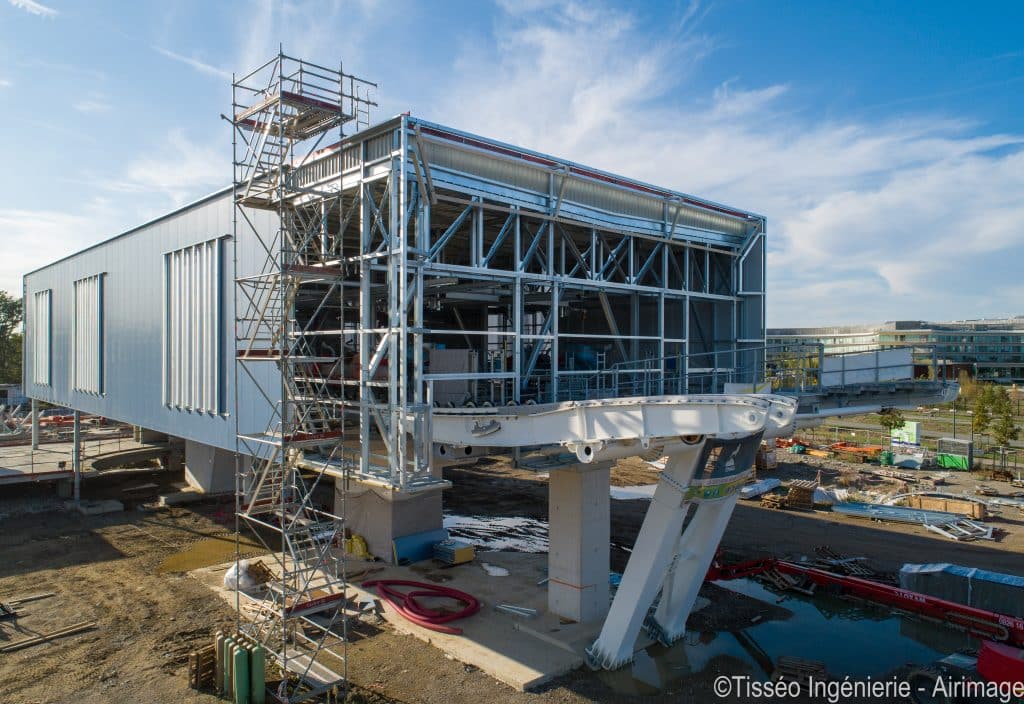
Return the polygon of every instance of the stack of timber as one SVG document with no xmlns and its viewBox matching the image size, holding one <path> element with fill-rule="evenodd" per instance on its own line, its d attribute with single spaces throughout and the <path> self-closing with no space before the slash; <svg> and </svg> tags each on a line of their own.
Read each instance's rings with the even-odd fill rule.
<svg viewBox="0 0 1024 704">
<path fill-rule="evenodd" d="M 0 647 L 0 653 L 7 653 L 48 642 L 54 639 L 74 635 L 95 628 L 97 624 L 94 622 L 81 622 L 55 631 L 20 640 Z"/>
<path fill-rule="evenodd" d="M 812 596 L 817 588 L 817 584 L 812 581 L 805 575 L 797 576 L 781 572 L 773 567 L 762 572 L 756 575 L 757 579 L 766 582 L 780 591 L 793 591 Z"/>
<path fill-rule="evenodd" d="M 814 506 L 814 494 L 815 490 L 818 486 L 817 482 L 810 480 L 794 480 L 788 484 L 788 492 L 786 498 L 786 507 L 790 509 L 807 510 L 813 510 Z"/>
<path fill-rule="evenodd" d="M 802 692 L 809 695 L 812 680 L 821 682 L 830 680 L 825 664 L 821 662 L 786 656 L 781 656 L 777 662 L 772 677 L 772 682 L 798 682 Z"/>
<path fill-rule="evenodd" d="M 779 493 L 766 493 L 761 498 L 761 507 L 780 509 L 814 510 L 814 493 L 818 486 L 817 481 L 805 480 L 793 480 L 787 486 L 787 493 L 783 495 Z"/>
</svg>

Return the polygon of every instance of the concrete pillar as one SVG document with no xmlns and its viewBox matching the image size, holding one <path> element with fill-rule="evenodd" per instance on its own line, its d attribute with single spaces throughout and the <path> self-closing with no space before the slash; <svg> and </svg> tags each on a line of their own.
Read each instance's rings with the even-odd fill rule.
<svg viewBox="0 0 1024 704">
<path fill-rule="evenodd" d="M 340 480 L 335 480 L 335 499 L 334 514 L 345 517 L 346 525 L 351 533 L 362 536 L 366 541 L 370 553 L 389 563 L 394 563 L 393 541 L 398 538 L 443 528 L 442 489 L 434 489 L 409 494 L 351 481 L 347 491 L 343 491 Z"/>
<path fill-rule="evenodd" d="M 233 453 L 207 444 L 186 440 L 185 445 L 185 478 L 189 485 L 202 492 L 211 494 L 230 493 L 235 492 L 235 462 Z"/>
<path fill-rule="evenodd" d="M 33 398 L 31 400 L 31 450 L 37 450 L 39 446 L 39 408 L 37 399 Z"/>
<path fill-rule="evenodd" d="M 76 504 L 80 502 L 81 462 L 81 436 L 80 411 L 74 409 L 73 416 L 73 440 L 72 455 L 73 479 L 74 483 L 73 494 L 73 498 Z"/>
<path fill-rule="evenodd" d="M 169 441 L 168 435 L 164 433 L 139 426 L 134 426 L 133 433 L 133 438 L 136 442 L 143 443 L 164 443 Z"/>
<path fill-rule="evenodd" d="M 610 498 L 609 491 L 611 462 L 597 462 L 590 464 L 579 464 L 551 471 L 549 482 L 549 557 L 548 608 L 553 613 L 576 622 L 587 623 L 603 620 L 608 611 L 609 603 L 610 533 Z"/>
</svg>

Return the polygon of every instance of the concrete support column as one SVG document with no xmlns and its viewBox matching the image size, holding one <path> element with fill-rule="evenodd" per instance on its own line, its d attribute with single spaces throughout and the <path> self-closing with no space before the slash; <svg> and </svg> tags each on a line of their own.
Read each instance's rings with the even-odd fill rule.
<svg viewBox="0 0 1024 704">
<path fill-rule="evenodd" d="M 342 491 L 340 478 L 335 483 L 334 514 L 345 518 L 347 528 L 353 533 L 363 537 L 371 554 L 390 563 L 395 561 L 393 543 L 394 539 L 431 531 L 440 530 L 443 526 L 442 489 L 434 489 L 410 494 L 350 481 L 347 493 Z"/>
<path fill-rule="evenodd" d="M 73 413 L 73 436 L 72 459 L 73 474 L 74 478 L 73 498 L 76 504 L 80 502 L 81 462 L 81 438 L 80 411 L 76 410 Z"/>
<path fill-rule="evenodd" d="M 31 400 L 31 450 L 38 450 L 39 444 L 39 405 L 37 399 L 33 398 Z"/>
<path fill-rule="evenodd" d="M 229 493 L 235 491 L 235 462 L 233 452 L 186 439 L 185 444 L 185 478 L 189 485 L 203 493 L 216 494 Z M 177 450 L 172 450 L 169 456 L 171 462 L 177 454 Z"/>
<path fill-rule="evenodd" d="M 609 491 L 611 462 L 597 462 L 590 464 L 578 464 L 551 472 L 549 482 L 549 567 L 548 602 L 550 611 L 562 617 L 583 623 L 601 621 L 607 613 L 609 606 L 610 532 L 610 498 Z"/>
<path fill-rule="evenodd" d="M 139 426 L 133 426 L 133 438 L 136 442 L 143 443 L 164 443 L 169 441 L 168 435 L 164 433 Z"/>
</svg>

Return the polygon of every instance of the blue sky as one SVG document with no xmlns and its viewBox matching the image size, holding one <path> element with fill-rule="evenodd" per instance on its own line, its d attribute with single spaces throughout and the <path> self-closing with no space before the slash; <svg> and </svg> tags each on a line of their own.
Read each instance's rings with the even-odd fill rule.
<svg viewBox="0 0 1024 704">
<path fill-rule="evenodd" d="M 862 2 L 757 2 L 554 3 L 543 0 L 409 3 L 393 0 L 132 3 L 6 0 L 0 6 L 0 102 L 4 107 L 0 143 L 6 167 L 0 171 L 0 288 L 20 292 L 20 274 L 214 190 L 230 179 L 230 133 L 219 115 L 228 110 L 230 73 L 262 63 L 282 42 L 288 52 L 327 64 L 344 60 L 346 69 L 380 84 L 378 118 L 405 112 L 765 214 L 769 219 L 769 322 L 770 326 L 1007 316 L 1024 313 L 1024 3 Z"/>
</svg>

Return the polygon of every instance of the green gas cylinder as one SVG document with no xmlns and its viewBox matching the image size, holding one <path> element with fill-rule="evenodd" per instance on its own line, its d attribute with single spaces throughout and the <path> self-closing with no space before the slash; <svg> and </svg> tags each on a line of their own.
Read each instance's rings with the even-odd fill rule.
<svg viewBox="0 0 1024 704">
<path fill-rule="evenodd" d="M 235 704 L 250 704 L 250 679 L 249 656 L 248 651 L 243 647 L 236 645 L 234 647 L 233 660 L 233 672 L 234 700 Z"/>
</svg>

